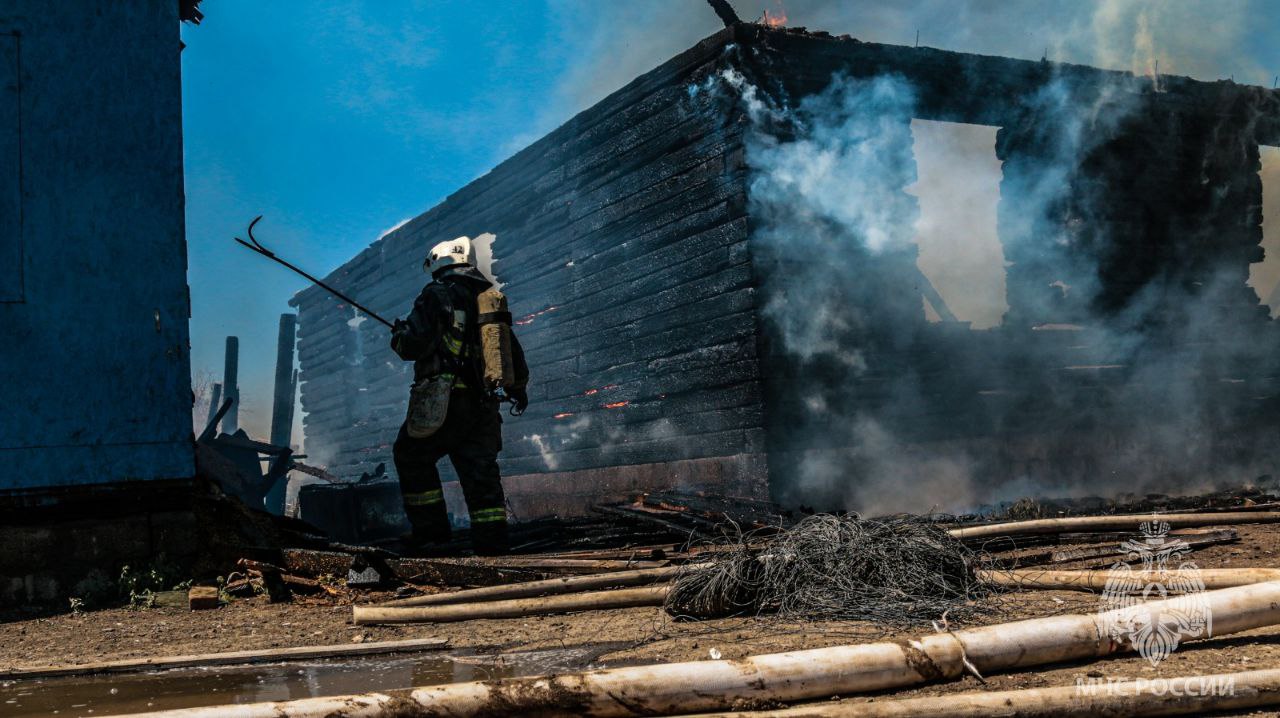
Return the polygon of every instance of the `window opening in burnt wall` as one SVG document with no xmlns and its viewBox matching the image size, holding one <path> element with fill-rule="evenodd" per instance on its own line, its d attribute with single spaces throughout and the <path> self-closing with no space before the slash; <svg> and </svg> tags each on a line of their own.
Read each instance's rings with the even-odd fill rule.
<svg viewBox="0 0 1280 718">
<path fill-rule="evenodd" d="M 1002 166 L 995 153 L 996 127 L 915 119 L 911 121 L 918 180 L 906 190 L 917 197 L 920 211 L 915 228 L 922 299 L 926 318 L 931 322 L 948 321 L 968 322 L 972 329 L 988 329 L 999 325 L 1008 307 L 1005 292 L 1005 259 L 998 235 L 996 215 Z"/>
<path fill-rule="evenodd" d="M 1264 251 L 1264 261 L 1250 265 L 1248 284 L 1255 290 L 1263 303 L 1269 307 L 1272 318 L 1280 316 L 1280 147 L 1260 146 L 1262 198 L 1262 247 Z"/>
<path fill-rule="evenodd" d="M 0 34 L 0 303 L 24 301 L 23 252 L 20 195 L 21 166 L 20 157 L 19 80 L 19 39 L 15 34 Z"/>
</svg>

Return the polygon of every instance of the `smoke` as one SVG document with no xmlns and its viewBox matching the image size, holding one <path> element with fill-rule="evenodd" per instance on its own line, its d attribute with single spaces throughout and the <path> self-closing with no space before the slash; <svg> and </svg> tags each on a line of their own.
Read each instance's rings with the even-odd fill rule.
<svg viewBox="0 0 1280 718">
<path fill-rule="evenodd" d="M 584 449 L 597 450 L 602 456 L 611 457 L 634 444 L 643 444 L 647 442 L 659 442 L 680 452 L 680 442 L 689 442 L 690 447 L 696 445 L 696 440 L 684 436 L 674 422 L 665 418 L 636 424 L 614 423 L 600 417 L 565 415 L 549 432 L 523 435 L 520 440 L 528 443 L 537 450 L 546 471 L 557 471 L 562 465 L 561 456 L 568 452 Z"/>
<path fill-rule="evenodd" d="M 913 89 L 904 81 L 889 75 L 866 81 L 835 80 L 824 93 L 804 98 L 794 115 L 796 139 L 781 143 L 770 135 L 757 135 L 750 150 L 753 166 L 763 170 L 753 176 L 750 192 L 774 198 L 762 208 L 787 213 L 790 222 L 810 226 L 815 235 L 823 235 L 828 227 L 856 235 L 858 243 L 875 253 L 909 244 L 911 226 L 900 221 L 915 213 L 914 200 L 898 191 L 914 177 L 909 126 L 900 119 L 911 114 L 915 101 Z"/>
<path fill-rule="evenodd" d="M 793 484 L 788 487 L 787 496 L 801 503 L 816 503 L 823 508 L 855 509 L 867 515 L 884 515 L 900 512 L 922 513 L 953 510 L 975 505 L 988 497 L 976 487 L 975 464 L 964 451 L 943 451 L 904 443 L 879 422 L 867 416 L 855 416 L 842 438 L 847 448 L 801 453 Z"/>
<path fill-rule="evenodd" d="M 577 417 L 564 414 L 562 423 L 555 424 L 547 434 L 536 433 L 522 436 L 521 440 L 529 443 L 537 450 L 545 468 L 549 471 L 557 471 L 560 467 L 560 454 L 577 448 L 592 425 L 592 419 L 587 416 Z"/>
<path fill-rule="evenodd" d="M 941 139 L 936 129 L 916 120 L 916 89 L 903 77 L 833 78 L 826 91 L 800 99 L 770 97 L 735 71 L 724 71 L 720 89 L 738 94 L 751 124 L 746 140 L 755 263 L 761 275 L 764 317 L 775 354 L 772 444 L 775 491 L 784 502 L 870 512 L 970 509 L 977 503 L 1016 498 L 1016 492 L 1077 494 L 1200 488 L 1218 478 L 1261 472 L 1252 447 L 1222 437 L 1253 405 L 1241 394 L 1241 324 L 1223 324 L 1222 308 L 1241 296 L 1243 264 L 1204 269 L 1164 263 L 1147 275 L 1130 271 L 1135 239 L 1115 217 L 1117 182 L 1128 173 L 1097 167 L 1095 158 L 1112 153 L 1104 144 L 1144 117 L 1143 97 L 1121 82 L 1093 83 L 1065 74 L 1046 83 L 1023 103 L 1029 121 L 1002 135 L 1004 166 L 991 159 L 994 131 L 973 129 Z M 962 313 L 983 317 L 977 328 L 999 327 L 988 341 L 961 321 L 925 328 L 921 276 L 969 266 L 950 287 L 963 289 L 978 267 L 1003 264 L 1004 248 L 1014 250 L 1006 305 L 1000 288 L 975 302 L 957 301 Z M 916 182 L 920 150 L 951 166 L 985 155 L 986 210 L 964 213 L 974 201 L 970 182 Z M 943 192 L 933 216 L 961 216 L 959 234 L 973 236 L 980 221 L 988 241 L 980 249 L 957 241 L 939 248 L 921 241 L 931 228 L 921 219 L 920 202 L 930 187 Z M 1152 18 L 1138 16 L 1134 60 L 1155 62 Z M 1000 181 L 999 240 L 995 239 L 992 181 Z M 1205 217 L 1239 209 L 1229 205 L 1206 207 Z M 993 484 L 995 477 L 1013 477 L 1004 487 Z M 1096 17 L 1095 28 L 1115 21 Z M 1043 355 L 1046 346 L 1063 356 Z"/>
<path fill-rule="evenodd" d="M 1272 41 L 1271 7 L 1257 0 L 1234 0 L 1218 3 L 1195 0 L 1080 0 L 1058 3 L 1029 0 L 911 0 L 891 3 L 832 2 L 828 0 L 783 0 L 782 7 L 790 25 L 850 35 L 863 41 L 910 45 L 918 39 L 922 45 L 957 51 L 1037 60 L 1041 58 L 1146 74 L 1158 63 L 1161 74 L 1183 74 L 1206 80 L 1234 77 L 1236 81 L 1269 86 L 1280 63 L 1280 49 Z M 540 136 L 634 79 L 723 27 L 705 2 L 685 0 L 652 0 L 642 3 L 602 3 L 589 0 L 552 0 L 551 11 L 566 40 L 580 47 L 582 61 L 564 78 L 544 117 L 538 118 L 527 139 Z M 742 20 L 757 20 L 765 8 L 778 15 L 774 0 L 730 0 Z"/>
<path fill-rule="evenodd" d="M 907 475 L 919 473 L 947 488 L 948 500 L 967 495 L 967 459 L 933 456 L 914 462 L 882 413 L 850 408 L 863 404 L 855 387 L 878 380 L 871 376 L 882 356 L 903 350 L 914 316 L 924 314 L 919 293 L 896 291 L 892 283 L 914 284 L 916 197 L 903 190 L 916 182 L 911 123 L 917 100 L 913 87 L 900 76 L 882 76 L 864 80 L 836 77 L 823 93 L 803 98 L 792 110 L 784 101 L 761 107 L 761 93 L 745 91 L 741 77 L 726 72 L 726 83 L 744 96 L 753 125 L 747 137 L 750 209 L 755 225 L 753 240 L 765 301 L 762 313 L 793 378 L 772 409 L 788 418 L 775 423 L 773 453 L 790 455 L 792 476 L 774 476 L 782 499 L 829 508 L 893 509 L 908 501 L 917 504 L 919 482 L 902 481 Z M 910 378 L 893 378 L 896 406 L 918 403 L 916 382 Z"/>
<path fill-rule="evenodd" d="M 1150 316 L 1169 310 L 1179 314 L 1184 327 L 1174 344 L 1199 346 L 1215 337 L 1215 313 L 1197 310 L 1204 296 L 1232 291 L 1239 279 L 1227 272 L 1188 292 L 1158 281 L 1121 298 L 1106 297 L 1098 280 L 1111 238 L 1089 233 L 1107 186 L 1082 182 L 1079 163 L 1112 123 L 1122 122 L 1136 110 L 1122 97 L 1084 94 L 1064 81 L 1050 84 L 1032 101 L 1032 111 L 1065 119 L 1051 135 L 1020 140 L 1046 143 L 1037 167 L 1001 165 L 993 156 L 993 128 L 947 128 L 910 119 L 916 91 L 899 77 L 843 81 L 797 108 L 776 105 L 732 70 L 716 83 L 742 99 L 750 118 L 751 203 L 768 320 L 774 328 L 798 390 L 790 397 L 796 497 L 864 510 L 923 509 L 921 496 L 936 491 L 940 510 L 1022 493 L 1072 493 L 1141 488 L 1130 476 L 1163 474 L 1188 483 L 1185 467 L 1214 450 L 1205 430 L 1219 418 L 1212 392 L 1238 377 L 1200 353 L 1162 350 L 1143 328 Z M 788 24 L 898 45 L 919 44 L 963 52 L 1085 64 L 1148 75 L 1157 87 L 1167 73 L 1269 85 L 1280 54 L 1269 38 L 1268 9 L 1256 1 L 1209 3 L 1188 0 L 1089 0 L 1052 4 L 1034 0 L 911 0 L 895 3 L 833 3 L 826 0 L 784 0 Z M 557 0 L 550 7 L 566 38 L 581 47 L 581 60 L 528 131 L 535 138 L 721 28 L 705 3 L 682 0 L 618 3 Z M 905 360 L 928 342 L 922 308 L 919 274 L 929 279 L 957 317 L 979 330 L 1026 317 L 1052 317 L 1040 334 L 1057 339 L 1065 376 L 1095 382 L 1115 398 L 1087 407 L 1086 418 L 1112 412 L 1136 428 L 1113 433 L 1104 466 L 1092 444 L 1080 454 L 1020 437 L 1025 423 L 1079 410 L 1054 381 L 1030 387 L 1006 381 L 1022 356 L 936 352 L 932 363 Z M 980 456 L 971 442 L 923 443 L 915 439 L 942 416 L 975 435 L 1006 436 L 1016 460 L 991 447 Z M 533 441 L 544 457 L 579 442 L 587 429 L 568 421 Z M 983 422 L 953 410 L 957 384 L 986 403 Z M 1163 388 L 1171 412 L 1158 427 L 1149 421 L 1151 388 Z M 1266 296 L 1280 283 L 1280 271 L 1261 267 L 1252 285 Z M 753 20 L 775 3 L 730 0 L 742 19 Z M 995 181 L 1003 197 L 1018 196 L 1019 211 L 995 210 Z M 1074 206 L 1061 206 L 1061 188 L 1069 182 L 1082 183 Z M 1036 264 L 1055 268 L 1054 275 L 1014 283 Z M 1187 366 L 1207 367 L 1214 378 L 1185 382 Z M 1024 251 L 1005 284 L 1006 250 Z M 996 488 L 984 475 L 990 469 L 1015 480 Z M 1264 176 L 1280 175 L 1280 164 L 1264 156 Z M 1063 436 L 1086 435 L 1092 427 L 1068 425 Z M 1051 237 L 1031 250 L 1018 238 Z M 946 333 L 955 327 L 942 321 L 931 330 Z M 1023 317 L 1005 317 L 1012 303 Z"/>
<path fill-rule="evenodd" d="M 1191 0 L 1101 0 L 1094 3 L 1089 24 L 1066 34 L 1055 46 L 1064 56 L 1085 58 L 1086 62 L 1102 67 L 1131 71 L 1138 75 L 1181 74 L 1208 79 L 1235 76 L 1237 80 L 1262 84 L 1268 75 L 1265 64 L 1248 52 L 1245 40 L 1256 27 L 1257 18 L 1267 15 L 1263 5 L 1247 2 L 1204 3 Z"/>
<path fill-rule="evenodd" d="M 216 382 L 213 372 L 206 370 L 195 370 L 192 375 L 192 388 L 193 402 L 192 413 L 194 434 L 198 435 L 206 428 L 211 412 L 213 386 Z"/>
<path fill-rule="evenodd" d="M 997 232 L 996 210 L 1002 173 L 1001 164 L 995 155 L 996 127 L 949 123 L 912 119 L 911 128 L 919 180 L 904 189 L 917 198 L 921 212 L 914 228 L 919 252 L 918 267 L 957 319 L 969 322 L 975 330 L 998 326 L 1007 310 L 1004 251 Z M 925 309 L 930 321 L 942 321 L 937 308 L 926 302 Z"/>
<path fill-rule="evenodd" d="M 900 189 L 914 181 L 910 126 L 901 119 L 909 116 L 916 100 L 912 89 L 900 78 L 882 77 L 867 81 L 836 79 L 824 93 L 805 98 L 794 112 L 786 113 L 794 138 L 784 142 L 768 127 L 774 118 L 785 115 L 779 108 L 768 115 L 753 113 L 758 130 L 748 140 L 748 158 L 753 171 L 749 186 L 753 217 L 758 223 L 755 239 L 762 249 L 757 260 L 773 283 L 762 313 L 779 331 L 787 351 L 807 362 L 831 361 L 858 374 L 867 367 L 860 338 L 873 329 L 866 309 L 874 302 L 874 279 L 866 276 L 873 256 L 912 247 L 912 221 L 917 211 L 915 199 Z M 844 296 L 841 290 L 850 290 L 857 296 Z M 849 288 L 850 277 L 860 285 Z"/>
<path fill-rule="evenodd" d="M 556 454 L 544 437 L 536 433 L 522 438 L 528 441 L 538 450 L 539 454 L 543 461 L 546 468 L 550 471 L 555 471 L 559 465 L 559 461 Z"/>
<path fill-rule="evenodd" d="M 379 234 L 378 241 L 380 241 L 403 227 L 416 217 L 410 216 L 399 221 Z"/>
</svg>

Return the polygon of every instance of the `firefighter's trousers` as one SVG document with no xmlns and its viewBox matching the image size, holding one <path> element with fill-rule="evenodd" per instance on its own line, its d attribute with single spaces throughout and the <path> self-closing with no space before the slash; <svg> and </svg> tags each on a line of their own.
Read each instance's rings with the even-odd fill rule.
<svg viewBox="0 0 1280 718">
<path fill-rule="evenodd" d="M 507 519 L 504 493 L 501 485 L 497 456 L 502 447 L 501 428 L 502 422 L 498 402 L 481 398 L 466 389 L 455 389 L 451 394 L 445 421 L 439 430 L 429 438 L 411 438 L 403 424 L 393 447 L 393 457 L 399 479 L 405 510 L 412 525 L 414 541 L 422 543 L 449 541 L 450 529 L 437 462 L 447 455 L 457 473 L 470 515 L 474 548 L 480 553 L 496 553 L 506 550 Z"/>
</svg>

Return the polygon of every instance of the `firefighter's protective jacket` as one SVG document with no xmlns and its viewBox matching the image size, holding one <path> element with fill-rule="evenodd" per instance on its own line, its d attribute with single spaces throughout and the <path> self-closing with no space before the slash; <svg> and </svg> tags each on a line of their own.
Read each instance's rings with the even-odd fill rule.
<svg viewBox="0 0 1280 718">
<path fill-rule="evenodd" d="M 392 334 L 391 347 L 405 361 L 414 361 L 415 382 L 442 373 L 456 373 L 456 387 L 481 389 L 483 373 L 479 343 L 477 295 L 491 287 L 492 283 L 473 267 L 463 266 L 450 270 L 424 287 L 406 320 L 398 322 Z M 528 381 L 528 369 L 520 343 L 512 332 L 512 357 L 515 370 L 515 386 L 523 390 Z"/>
</svg>

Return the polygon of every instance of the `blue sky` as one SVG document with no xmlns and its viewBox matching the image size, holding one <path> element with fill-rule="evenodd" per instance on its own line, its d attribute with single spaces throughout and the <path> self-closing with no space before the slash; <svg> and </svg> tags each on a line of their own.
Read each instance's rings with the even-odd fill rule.
<svg viewBox="0 0 1280 718">
<path fill-rule="evenodd" d="M 183 27 L 183 91 L 193 376 L 220 379 L 224 336 L 241 337 L 242 424 L 256 436 L 267 436 L 278 315 L 305 282 L 231 242 L 257 213 L 266 215 L 256 233 L 267 246 L 317 274 L 327 273 L 401 221 L 419 214 L 523 146 L 636 76 L 722 27 L 704 0 L 292 0 L 205 0 L 203 24 Z M 1269 85 L 1280 70 L 1280 34 L 1273 0 L 1081 0 L 1064 4 L 1040 0 L 906 0 L 896 3 L 807 0 L 732 0 L 743 19 L 757 19 L 763 9 L 786 14 L 790 23 L 876 41 L 911 44 L 918 29 L 922 44 L 949 49 L 1038 59 L 1046 50 L 1051 58 L 1138 71 L 1157 58 L 1161 71 Z"/>
<path fill-rule="evenodd" d="M 550 12 L 539 3 L 505 3 L 500 12 L 482 12 L 477 3 L 274 3 L 210 0 L 203 25 L 184 28 L 184 125 L 194 372 L 221 375 L 223 336 L 241 336 L 242 423 L 259 435 L 266 435 L 277 317 L 306 282 L 231 242 L 255 214 L 266 215 L 256 232 L 262 242 L 316 274 L 328 272 L 400 220 L 418 214 L 510 154 L 544 114 L 542 105 L 573 58 Z"/>
</svg>

